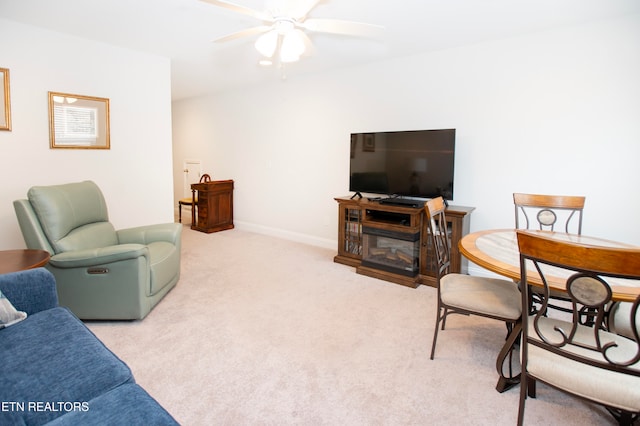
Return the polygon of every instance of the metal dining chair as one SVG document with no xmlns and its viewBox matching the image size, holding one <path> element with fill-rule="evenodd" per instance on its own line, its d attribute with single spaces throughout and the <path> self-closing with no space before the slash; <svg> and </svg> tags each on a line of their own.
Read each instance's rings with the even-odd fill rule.
<svg viewBox="0 0 640 426">
<path fill-rule="evenodd" d="M 582 234 L 582 224 L 585 196 L 571 196 L 517 193 L 513 193 L 515 212 L 515 229 L 537 229 L 578 234 Z M 568 300 L 564 294 L 551 290 L 549 297 L 556 301 L 551 307 L 564 312 L 571 312 L 565 305 Z M 534 291 L 530 293 L 531 299 L 529 305 L 534 313 L 541 303 L 541 296 L 538 292 Z M 585 321 L 589 321 L 588 316 L 585 316 Z M 586 315 L 586 311 L 582 314 Z"/>
<path fill-rule="evenodd" d="M 518 425 L 523 425 L 526 397 L 536 397 L 536 382 L 540 381 L 560 390 L 605 406 L 620 424 L 629 425 L 636 421 L 640 414 L 640 346 L 638 336 L 638 325 L 635 320 L 629 321 L 633 340 L 609 331 L 606 327 L 607 308 L 613 299 L 612 280 L 622 278 L 635 281 L 635 285 L 640 285 L 640 249 L 600 247 L 556 240 L 524 231 L 517 231 L 520 256 L 522 303 L 526 303 L 535 277 L 539 278 L 543 284 L 542 291 L 545 296 L 549 294 L 552 281 L 548 275 L 558 276 L 558 267 L 567 270 L 566 281 L 562 284 L 555 282 L 554 286 L 565 285 L 571 304 L 572 315 L 561 319 L 547 314 L 548 297 L 543 298 L 543 304 L 535 314 L 531 315 L 525 310 L 522 315 L 521 361 L 522 367 Z M 586 306 L 595 313 L 592 324 L 586 325 L 580 322 L 580 310 Z M 636 319 L 640 303 L 640 295 L 630 307 L 628 314 L 630 319 Z M 553 393 L 544 395 L 548 399 L 553 398 Z"/>
<path fill-rule="evenodd" d="M 437 263 L 436 277 L 437 287 L 437 315 L 430 357 L 433 361 L 440 326 L 444 330 L 447 317 L 451 313 L 470 315 L 476 315 L 505 322 L 508 331 L 507 340 L 511 340 L 518 331 L 514 332 L 514 325 L 520 320 L 522 304 L 520 298 L 520 292 L 516 283 L 508 280 L 474 276 L 449 272 L 450 264 L 450 237 L 444 212 L 446 208 L 442 196 L 425 202 L 425 208 L 427 232 L 432 244 Z M 497 387 L 500 392 L 517 383 L 517 378 L 512 374 L 510 362 L 510 369 L 508 377 L 501 374 L 501 380 Z M 497 364 L 498 369 L 502 368 L 503 360 L 499 360 Z"/>
<path fill-rule="evenodd" d="M 570 233 L 581 234 L 582 230 L 582 219 L 585 200 L 585 196 L 570 196 L 515 193 L 513 195 L 515 210 L 515 221 L 516 229 L 531 229 L 535 224 L 539 229 Z M 563 224 L 562 229 L 556 229 L 557 224 Z"/>
</svg>

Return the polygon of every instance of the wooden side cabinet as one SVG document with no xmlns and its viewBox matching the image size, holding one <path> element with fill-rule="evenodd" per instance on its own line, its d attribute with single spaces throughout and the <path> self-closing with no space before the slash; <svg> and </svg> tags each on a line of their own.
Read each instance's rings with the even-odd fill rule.
<svg viewBox="0 0 640 426">
<path fill-rule="evenodd" d="M 436 286 L 435 259 L 428 233 L 428 228 L 423 209 L 385 205 L 365 199 L 352 199 L 348 197 L 334 198 L 338 203 L 338 252 L 333 261 L 355 267 L 357 272 L 407 286 L 416 287 L 421 284 Z M 458 241 L 470 231 L 470 217 L 473 207 L 449 206 L 445 212 L 451 247 L 451 272 L 467 273 L 468 262 L 459 252 Z M 375 256 L 367 256 L 373 251 L 385 257 L 378 265 Z M 396 268 L 391 259 L 397 255 L 400 257 Z M 415 259 L 417 266 L 410 260 Z M 413 244 L 414 240 L 420 241 Z"/>
<path fill-rule="evenodd" d="M 206 233 L 211 233 L 234 228 L 233 219 L 233 192 L 234 184 L 233 180 L 222 180 L 191 184 L 194 199 L 197 199 L 197 218 L 195 211 L 192 211 L 193 218 L 191 228 Z"/>
</svg>

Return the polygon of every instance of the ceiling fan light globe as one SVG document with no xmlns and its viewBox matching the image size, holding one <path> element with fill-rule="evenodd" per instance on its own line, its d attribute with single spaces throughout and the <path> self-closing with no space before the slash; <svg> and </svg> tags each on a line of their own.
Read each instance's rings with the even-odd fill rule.
<svg viewBox="0 0 640 426">
<path fill-rule="evenodd" d="M 295 57 L 299 58 L 305 51 L 305 44 L 303 39 L 298 30 L 289 33 L 284 36 L 282 41 L 281 48 L 281 57 L 285 57 L 290 58 Z"/>
<path fill-rule="evenodd" d="M 278 39 L 278 33 L 275 31 L 269 31 L 261 36 L 256 40 L 255 45 L 254 45 L 258 52 L 264 56 L 264 57 L 271 58 L 274 54 L 277 47 Z"/>
</svg>

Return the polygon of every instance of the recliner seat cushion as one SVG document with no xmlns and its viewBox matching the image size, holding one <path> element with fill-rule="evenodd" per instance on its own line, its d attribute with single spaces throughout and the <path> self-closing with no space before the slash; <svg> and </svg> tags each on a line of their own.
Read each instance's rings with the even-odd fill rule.
<svg viewBox="0 0 640 426">
<path fill-rule="evenodd" d="M 40 424 L 45 423 L 65 413 L 54 411 L 27 410 L 27 402 L 82 402 L 89 401 L 108 391 L 124 384 L 135 382 L 130 369 L 98 340 L 92 332 L 67 309 L 58 307 L 30 315 L 26 320 L 0 331 L 0 375 L 3 379 L 0 388 L 0 401 L 24 402 L 26 409 L 2 412 L 2 423 L 11 424 Z"/>
<path fill-rule="evenodd" d="M 180 254 L 175 245 L 171 243 L 162 241 L 148 244 L 151 262 L 151 278 L 150 282 L 149 295 L 154 295 L 161 290 L 172 281 L 172 279 L 180 269 Z"/>
<path fill-rule="evenodd" d="M 96 184 L 90 181 L 83 182 L 48 186 L 34 186 L 28 192 L 28 198 L 48 239 L 57 254 L 65 251 L 101 247 L 117 244 L 117 236 L 113 227 L 108 221 L 108 212 L 105 200 L 102 193 Z"/>
</svg>

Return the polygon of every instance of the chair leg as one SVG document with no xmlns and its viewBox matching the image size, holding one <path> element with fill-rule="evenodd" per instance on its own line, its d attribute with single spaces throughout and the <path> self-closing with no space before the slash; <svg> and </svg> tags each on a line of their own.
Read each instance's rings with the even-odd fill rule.
<svg viewBox="0 0 640 426">
<path fill-rule="evenodd" d="M 529 378 L 527 388 L 528 396 L 532 398 L 536 398 L 536 383 L 535 379 L 533 379 Z"/>
<path fill-rule="evenodd" d="M 524 415 L 525 407 L 525 403 L 527 395 L 528 380 L 527 375 L 523 373 L 521 376 L 519 405 L 518 414 L 517 425 L 522 426 L 523 424 Z"/>
<path fill-rule="evenodd" d="M 520 320 L 514 324 L 508 324 L 506 329 L 510 330 L 505 342 L 498 355 L 496 363 L 496 368 L 499 375 L 499 379 L 495 389 L 501 393 L 510 389 L 520 383 L 522 373 L 513 374 L 513 353 L 515 349 L 516 342 L 519 342 L 522 327 Z M 504 364 L 508 356 L 509 362 L 509 371 L 508 375 L 504 375 Z"/>
<path fill-rule="evenodd" d="M 446 325 L 446 320 L 449 312 L 447 308 L 445 306 L 443 309 L 442 319 L 441 321 L 442 323 L 441 330 L 444 330 Z"/>
<path fill-rule="evenodd" d="M 437 317 L 436 318 L 436 322 L 435 326 L 433 339 L 431 352 L 430 359 L 433 360 L 434 358 L 435 349 L 438 335 L 439 328 L 441 320 L 444 320 L 444 315 L 442 314 L 441 316 L 442 309 L 443 309 L 438 301 L 438 305 L 436 313 Z M 443 321 L 443 325 L 444 327 L 444 323 Z"/>
<path fill-rule="evenodd" d="M 179 203 L 179 223 L 181 223 L 181 219 L 182 205 L 183 204 Z"/>
<path fill-rule="evenodd" d="M 614 418 L 620 426 L 631 426 L 636 425 L 638 420 L 640 417 L 637 413 L 633 413 L 614 408 L 607 406 L 605 408 Z"/>
</svg>

